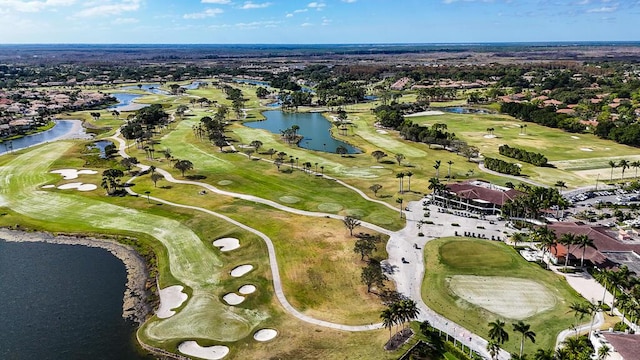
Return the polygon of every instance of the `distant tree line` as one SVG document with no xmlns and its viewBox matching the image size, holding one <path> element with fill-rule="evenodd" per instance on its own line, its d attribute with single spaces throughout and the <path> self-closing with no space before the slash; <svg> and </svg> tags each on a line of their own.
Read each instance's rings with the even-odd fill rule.
<svg viewBox="0 0 640 360">
<path fill-rule="evenodd" d="M 548 161 L 548 160 L 543 154 L 531 152 L 520 148 L 515 148 L 504 144 L 499 147 L 499 153 L 502 155 L 535 165 L 536 166 L 546 166 Z"/>
<path fill-rule="evenodd" d="M 636 123 L 628 124 L 623 123 L 619 124 L 613 121 L 607 120 L 600 121 L 594 130 L 594 134 L 601 138 L 612 140 L 619 143 L 632 146 L 640 146 L 640 124 Z"/>
<path fill-rule="evenodd" d="M 559 128 L 572 133 L 581 133 L 586 130 L 586 126 L 580 123 L 578 119 L 570 117 L 565 114 L 558 114 L 554 107 L 545 107 L 541 108 L 534 104 L 528 103 L 502 103 L 500 110 L 501 112 L 512 116 L 516 118 L 527 122 L 531 122 L 548 127 L 555 128 Z"/>
<path fill-rule="evenodd" d="M 505 174 L 518 176 L 522 172 L 519 166 L 513 163 L 511 163 L 498 159 L 487 157 L 485 157 L 484 160 L 485 167 L 490 170 Z"/>
</svg>

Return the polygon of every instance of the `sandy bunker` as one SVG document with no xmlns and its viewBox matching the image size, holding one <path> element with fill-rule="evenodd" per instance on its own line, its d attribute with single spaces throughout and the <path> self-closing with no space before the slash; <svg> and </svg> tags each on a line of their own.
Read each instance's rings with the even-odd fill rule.
<svg viewBox="0 0 640 360">
<path fill-rule="evenodd" d="M 262 342 L 268 341 L 274 339 L 277 335 L 277 331 L 273 329 L 261 329 L 256 332 L 253 336 L 255 340 Z"/>
<path fill-rule="evenodd" d="M 240 277 L 246 274 L 252 270 L 254 266 L 250 265 L 246 264 L 247 265 L 242 265 L 238 266 L 231 270 L 231 273 L 230 273 L 232 277 Z"/>
<path fill-rule="evenodd" d="M 168 318 L 174 315 L 175 311 L 171 310 L 179 307 L 188 299 L 188 295 L 182 292 L 183 286 L 178 285 L 168 287 L 159 290 L 160 301 L 160 305 L 157 311 L 156 315 L 161 319 Z"/>
<path fill-rule="evenodd" d="M 205 359 L 216 360 L 224 358 L 229 352 L 229 348 L 225 346 L 218 345 L 209 347 L 203 347 L 199 345 L 194 341 L 185 341 L 178 346 L 178 350 L 182 353 L 187 355 Z"/>
<path fill-rule="evenodd" d="M 240 243 L 238 239 L 232 238 L 221 238 L 223 239 L 214 240 L 213 245 L 217 247 L 223 252 L 231 251 L 239 248 L 240 247 Z"/>
<path fill-rule="evenodd" d="M 457 275 L 447 279 L 450 290 L 456 295 L 470 303 L 509 319 L 522 320 L 554 307 L 556 303 L 556 297 L 542 284 L 532 280 L 516 278 L 485 276 Z"/>
</svg>

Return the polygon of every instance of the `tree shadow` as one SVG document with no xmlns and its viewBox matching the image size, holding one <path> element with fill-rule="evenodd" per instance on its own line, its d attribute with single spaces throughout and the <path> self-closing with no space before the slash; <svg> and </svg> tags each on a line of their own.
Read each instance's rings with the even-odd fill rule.
<svg viewBox="0 0 640 360">
<path fill-rule="evenodd" d="M 206 179 L 206 176 L 202 175 L 187 175 L 186 178 L 190 180 L 201 180 Z"/>
</svg>

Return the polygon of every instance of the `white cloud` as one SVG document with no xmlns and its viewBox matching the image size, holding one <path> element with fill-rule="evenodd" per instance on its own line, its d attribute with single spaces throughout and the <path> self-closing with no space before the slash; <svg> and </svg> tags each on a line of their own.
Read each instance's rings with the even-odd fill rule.
<svg viewBox="0 0 640 360">
<path fill-rule="evenodd" d="M 327 6 L 325 5 L 327 4 L 320 2 L 312 2 L 307 5 L 310 8 L 314 8 L 319 10 Z"/>
<path fill-rule="evenodd" d="M 289 18 L 295 16 L 291 13 L 287 13 L 285 17 Z"/>
<path fill-rule="evenodd" d="M 116 18 L 112 23 L 116 25 L 123 25 L 130 24 L 134 24 L 139 22 L 139 20 L 135 18 Z"/>
<path fill-rule="evenodd" d="M 272 5 L 273 4 L 269 2 L 263 3 L 254 3 L 250 1 L 247 1 L 239 8 L 244 10 L 253 9 L 259 9 L 268 7 Z"/>
<path fill-rule="evenodd" d="M 74 16 L 79 17 L 107 16 L 116 15 L 126 12 L 137 11 L 141 7 L 142 0 L 121 0 L 121 1 L 114 3 L 107 1 L 99 5 L 93 5 L 86 8 L 74 14 Z"/>
<path fill-rule="evenodd" d="M 185 19 L 202 19 L 210 17 L 214 17 L 224 12 L 222 9 L 216 8 L 210 8 L 198 13 L 192 13 L 183 15 L 184 20 Z"/>
<path fill-rule="evenodd" d="M 294 10 L 294 13 L 301 13 L 306 12 L 309 10 L 305 8 L 306 9 L 300 9 Z"/>
<path fill-rule="evenodd" d="M 307 23 L 302 23 L 301 26 L 304 27 L 309 27 L 314 25 L 311 23 L 305 22 Z"/>
<path fill-rule="evenodd" d="M 0 9 L 4 10 L 5 12 L 11 9 L 20 12 L 38 12 L 43 10 L 57 7 L 68 6 L 75 4 L 77 0 L 55 0 L 33 1 L 11 0 L 0 0 Z"/>
<path fill-rule="evenodd" d="M 277 25 L 281 22 L 277 21 L 253 21 L 255 22 L 245 23 L 236 23 L 234 26 L 238 28 L 247 30 L 248 29 L 253 29 L 269 27 L 277 27 Z"/>
<path fill-rule="evenodd" d="M 604 6 L 599 8 L 595 8 L 587 10 L 588 13 L 606 13 L 615 12 L 617 9 L 618 8 L 616 4 L 615 6 Z"/>
<path fill-rule="evenodd" d="M 223 5 L 230 4 L 231 2 L 231 0 L 201 0 L 202 3 L 213 4 Z"/>
<path fill-rule="evenodd" d="M 349 3 L 354 3 L 358 0 L 342 0 L 342 2 Z"/>
</svg>

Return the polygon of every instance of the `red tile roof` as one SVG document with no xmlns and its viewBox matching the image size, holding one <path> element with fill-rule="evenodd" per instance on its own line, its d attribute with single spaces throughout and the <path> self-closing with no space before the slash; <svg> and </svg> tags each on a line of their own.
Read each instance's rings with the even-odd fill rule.
<svg viewBox="0 0 640 360">
<path fill-rule="evenodd" d="M 605 338 L 613 347 L 625 360 L 631 360 L 638 359 L 640 352 L 640 335 L 633 334 L 603 332 L 602 334 Z"/>
<path fill-rule="evenodd" d="M 522 192 L 512 189 L 505 191 L 487 188 L 464 182 L 465 183 L 456 183 L 447 185 L 447 189 L 461 198 L 486 201 L 496 205 L 501 206 L 509 200 L 511 200 L 523 194 Z"/>
</svg>

